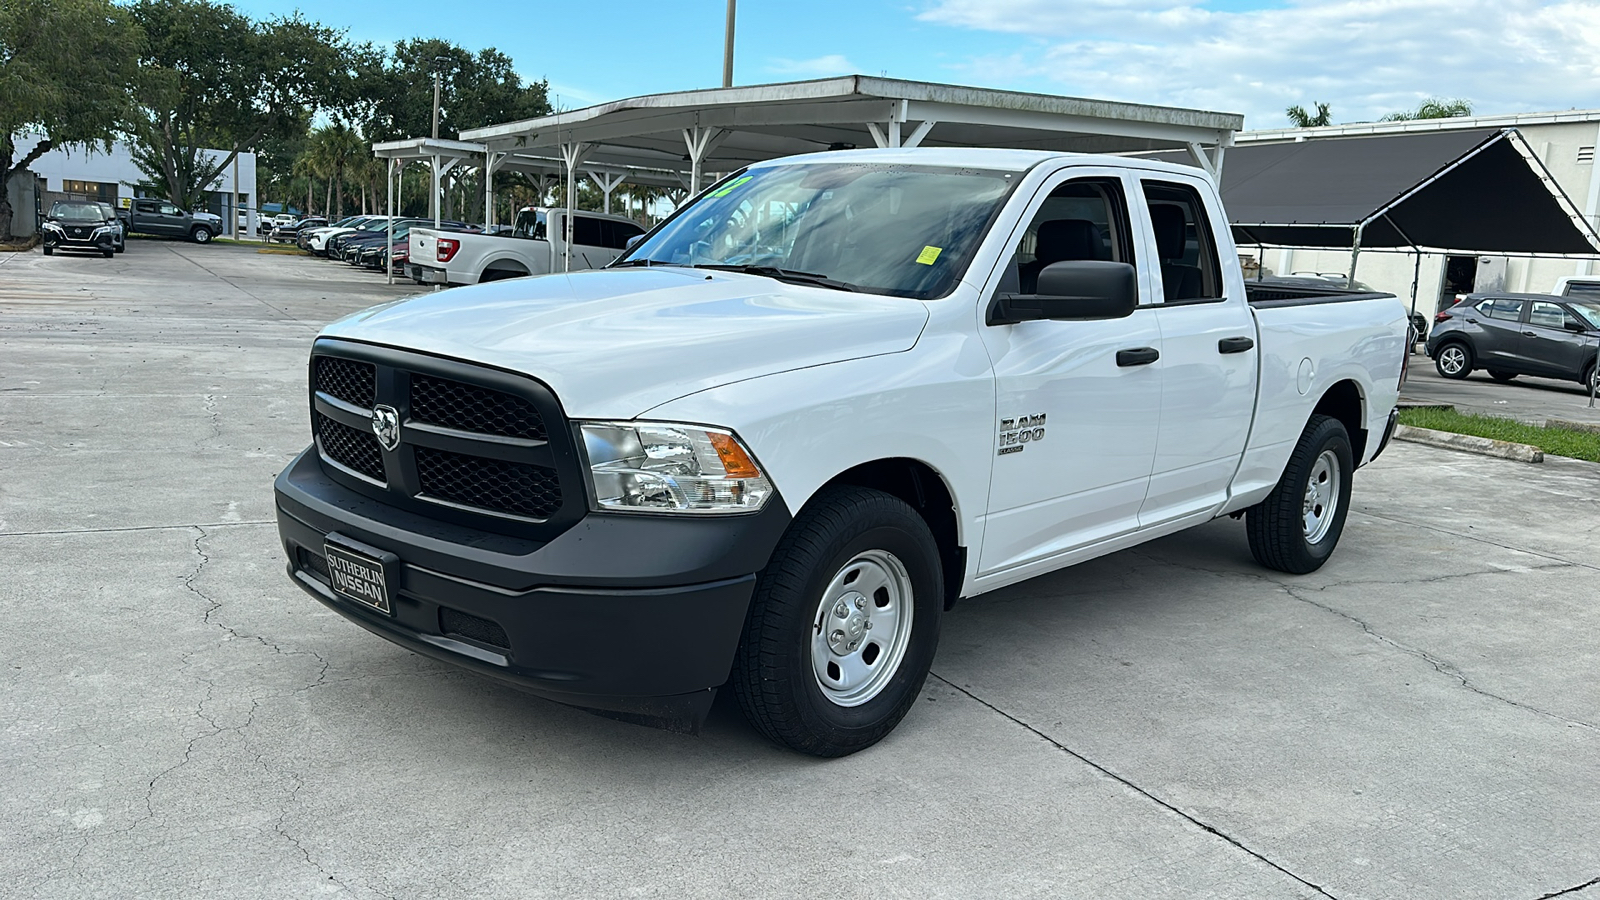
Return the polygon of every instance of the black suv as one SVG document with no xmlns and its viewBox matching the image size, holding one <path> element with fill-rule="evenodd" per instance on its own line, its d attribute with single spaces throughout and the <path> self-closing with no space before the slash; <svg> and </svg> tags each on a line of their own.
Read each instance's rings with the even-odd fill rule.
<svg viewBox="0 0 1600 900">
<path fill-rule="evenodd" d="M 1438 313 L 1425 349 L 1442 377 L 1464 379 L 1475 369 L 1485 369 L 1496 381 L 1508 381 L 1520 374 L 1576 381 L 1591 389 L 1597 378 L 1596 356 L 1600 348 L 1600 300 L 1537 294 L 1499 293 L 1468 295 L 1455 305 Z"/>
<path fill-rule="evenodd" d="M 58 201 L 52 204 L 48 216 L 42 226 L 43 252 L 48 257 L 58 249 L 86 250 L 100 253 L 108 259 L 115 253 L 115 225 L 107 221 L 106 214 L 98 203 L 87 201 Z"/>
</svg>

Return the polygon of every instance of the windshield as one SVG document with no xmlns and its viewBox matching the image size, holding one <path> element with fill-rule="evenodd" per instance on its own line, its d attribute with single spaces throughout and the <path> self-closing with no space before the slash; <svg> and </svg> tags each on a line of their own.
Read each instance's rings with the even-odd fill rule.
<svg viewBox="0 0 1600 900">
<path fill-rule="evenodd" d="M 1600 330 L 1600 300 L 1587 302 L 1569 302 L 1569 307 L 1576 314 L 1592 329 Z"/>
<path fill-rule="evenodd" d="M 783 272 L 818 276 L 850 289 L 923 299 L 941 296 L 952 288 L 977 246 L 986 227 L 1016 181 L 1015 173 L 977 169 L 891 164 L 803 163 L 751 169 L 729 180 L 682 211 L 616 263 L 761 268 L 779 278 Z"/>
<path fill-rule="evenodd" d="M 57 202 L 52 205 L 49 218 L 71 221 L 94 222 L 103 222 L 106 216 L 96 204 L 83 202 Z"/>
</svg>

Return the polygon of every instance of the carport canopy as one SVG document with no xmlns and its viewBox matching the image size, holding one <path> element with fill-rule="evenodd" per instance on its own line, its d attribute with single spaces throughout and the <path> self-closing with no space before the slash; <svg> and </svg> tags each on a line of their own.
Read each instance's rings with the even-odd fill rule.
<svg viewBox="0 0 1600 900">
<path fill-rule="evenodd" d="M 1515 129 L 1476 129 L 1239 145 L 1230 151 L 1220 190 L 1237 243 L 1333 249 L 1407 248 L 1452 252 L 1538 255 L 1592 255 L 1600 252 L 1600 237 Z M 1180 154 L 1155 154 L 1170 161 L 1187 162 Z"/>
<path fill-rule="evenodd" d="M 646 95 L 522 121 L 462 131 L 461 138 L 510 155 L 557 156 L 570 165 L 589 163 L 676 170 L 688 173 L 691 195 L 699 189 L 702 173 L 729 173 L 756 161 L 823 150 L 863 147 L 994 147 L 1082 152 L 1126 152 L 1178 149 L 1202 167 L 1215 172 L 1243 119 L 1240 115 L 851 75 L 838 78 Z"/>
</svg>

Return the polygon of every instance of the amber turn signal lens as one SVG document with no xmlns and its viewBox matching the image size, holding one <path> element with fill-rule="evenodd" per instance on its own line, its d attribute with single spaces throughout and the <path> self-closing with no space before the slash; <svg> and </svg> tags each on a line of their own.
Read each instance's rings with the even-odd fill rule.
<svg viewBox="0 0 1600 900">
<path fill-rule="evenodd" d="M 760 471 L 740 444 L 731 435 L 709 432 L 708 436 L 716 452 L 728 475 L 737 478 L 753 478 L 760 477 Z"/>
</svg>

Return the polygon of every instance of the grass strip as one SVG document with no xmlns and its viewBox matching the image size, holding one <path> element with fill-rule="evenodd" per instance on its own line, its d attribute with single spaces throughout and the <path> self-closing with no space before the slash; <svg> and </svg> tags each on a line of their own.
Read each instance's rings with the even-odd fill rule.
<svg viewBox="0 0 1600 900">
<path fill-rule="evenodd" d="M 1465 414 L 1450 409 L 1428 408 L 1401 409 L 1399 420 L 1404 425 L 1536 446 L 1550 455 L 1600 462 L 1600 434 L 1557 427 L 1537 426 L 1506 418 Z"/>
</svg>

